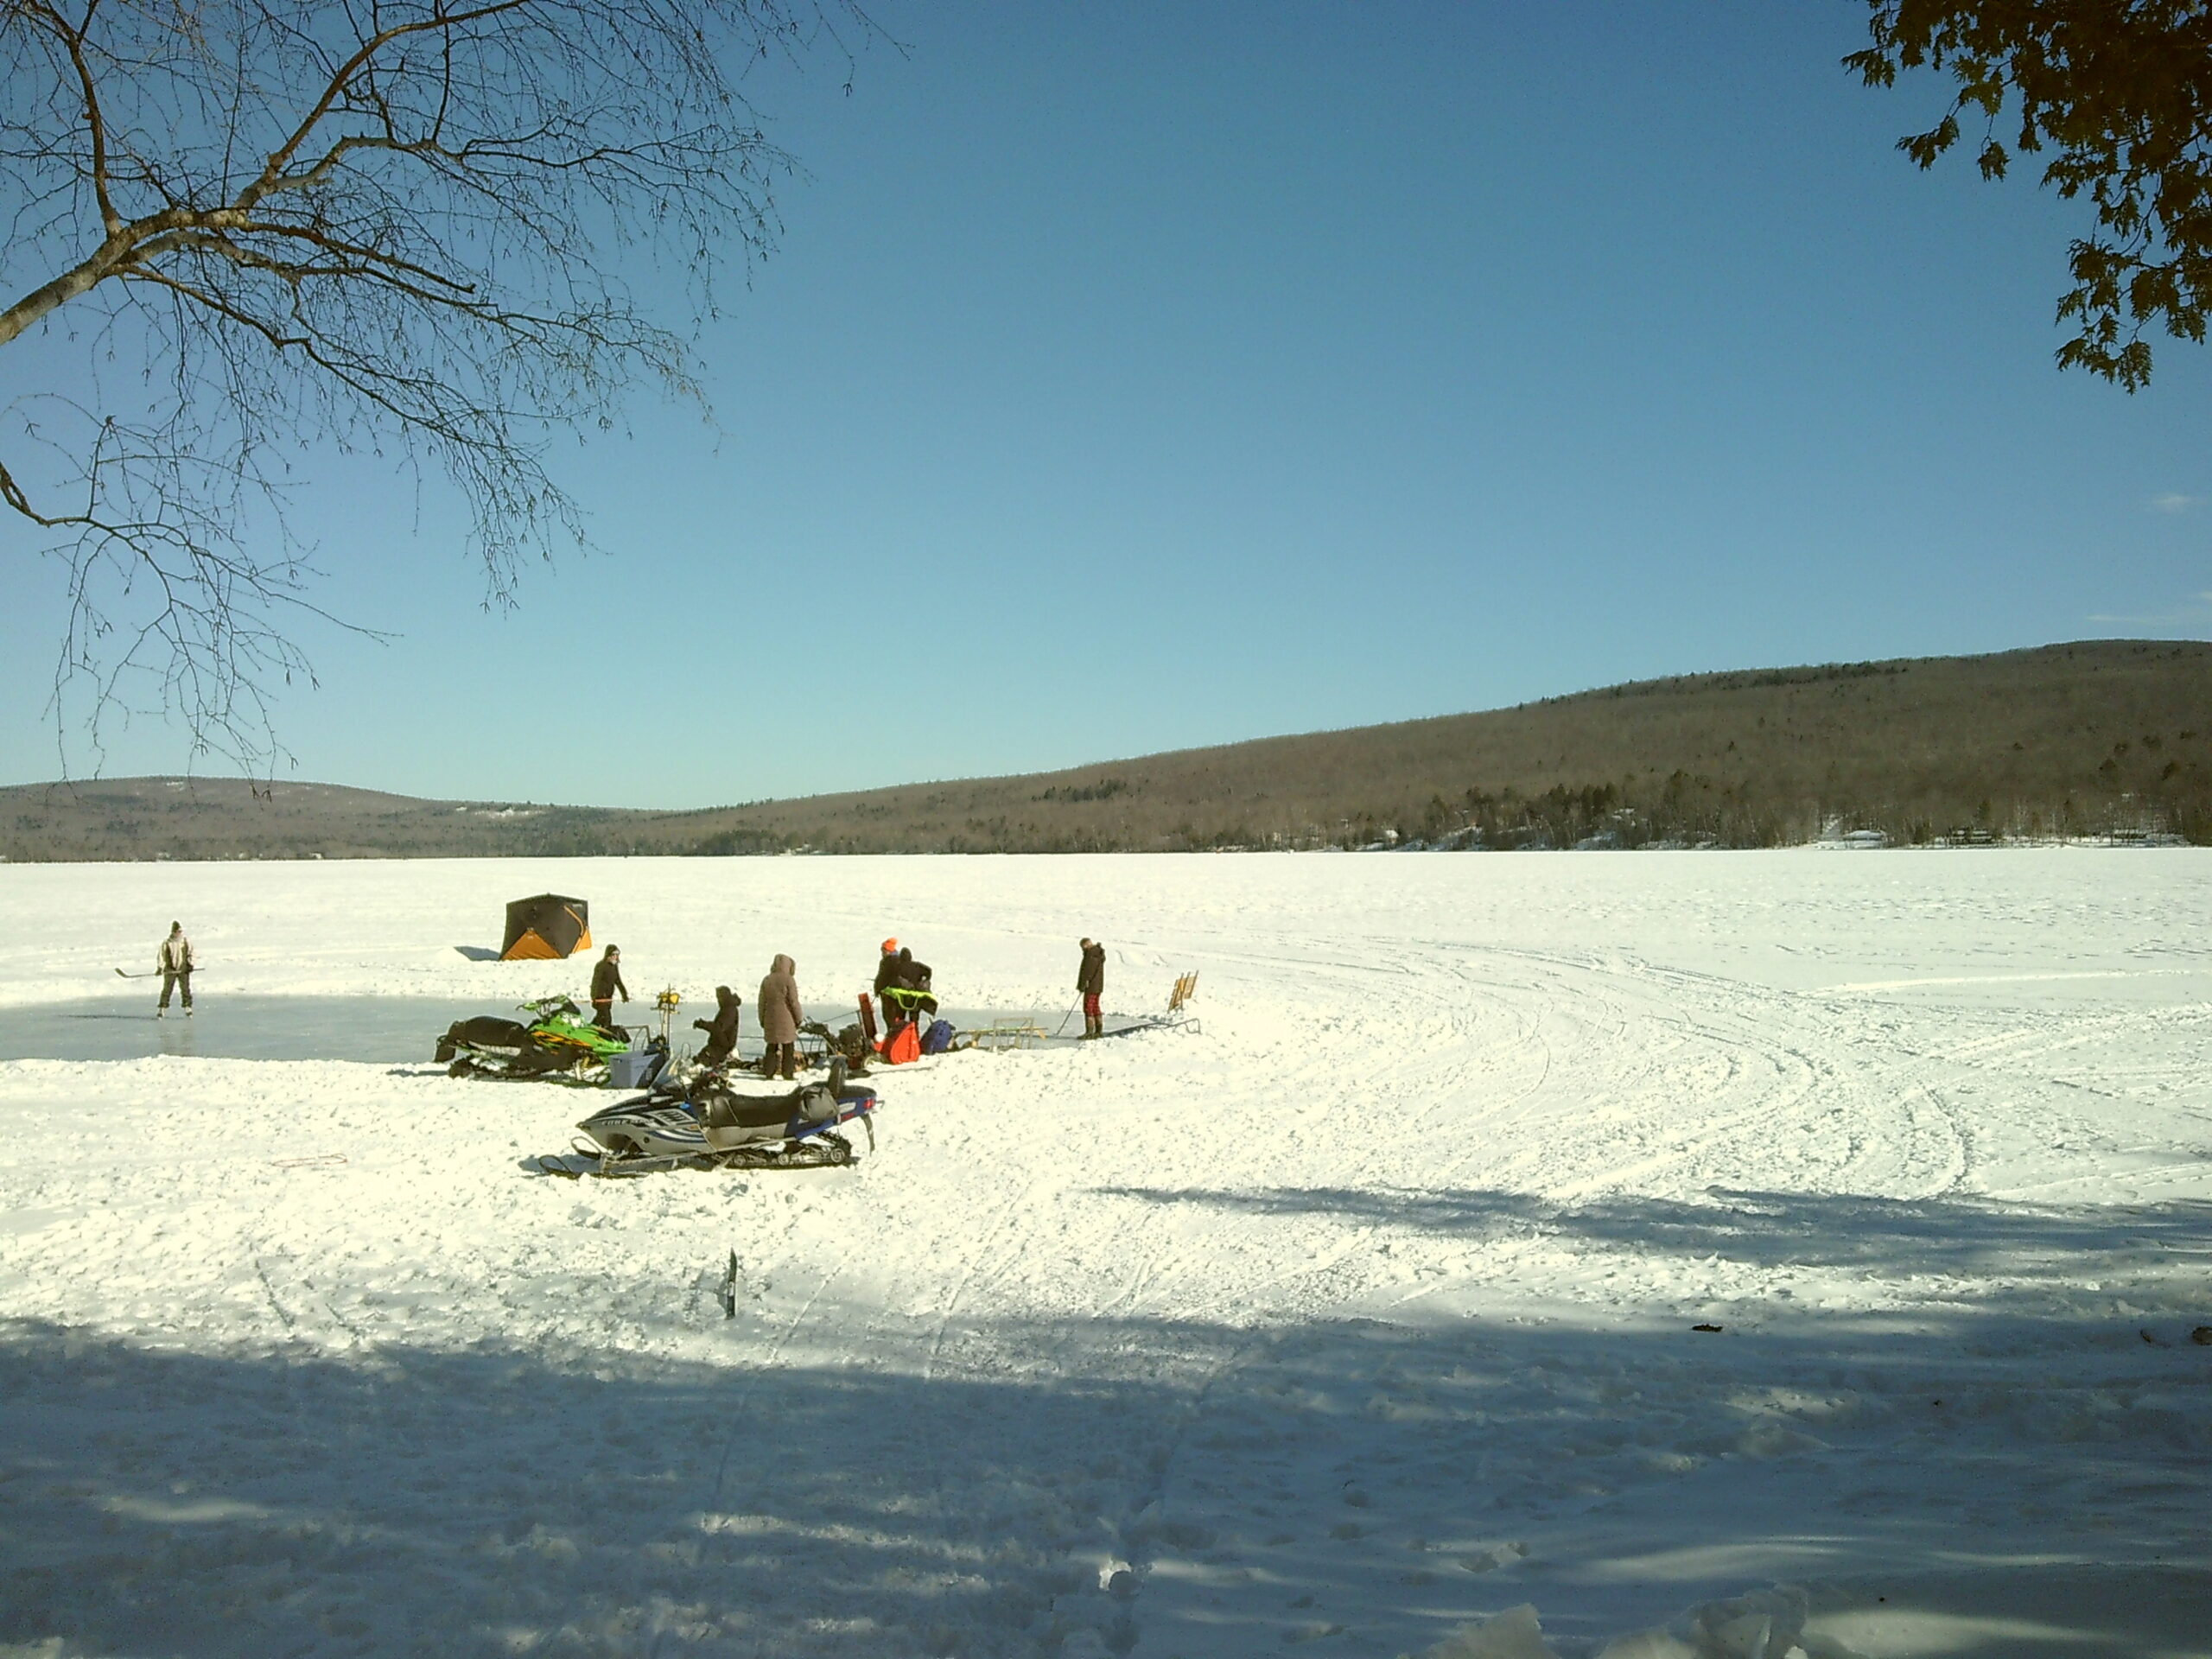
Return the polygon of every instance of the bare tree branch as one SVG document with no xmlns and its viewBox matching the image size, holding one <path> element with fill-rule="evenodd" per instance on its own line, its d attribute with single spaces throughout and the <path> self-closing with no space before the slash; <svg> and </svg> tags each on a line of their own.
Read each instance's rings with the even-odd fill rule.
<svg viewBox="0 0 2212 1659">
<path fill-rule="evenodd" d="M 81 316 L 85 380 L 27 392 L 0 407 L 0 509 L 60 562 L 71 607 L 53 705 L 61 741 L 79 719 L 96 754 L 104 722 L 162 713 L 183 719 L 195 748 L 260 765 L 276 754 L 266 719 L 274 688 L 309 671 L 289 629 L 317 611 L 304 595 L 313 573 L 288 530 L 293 455 L 315 445 L 390 454 L 408 471 L 442 473 L 466 501 L 489 602 L 509 602 L 523 562 L 583 543 L 582 514 L 545 463 L 557 434 L 604 426 L 639 383 L 698 399 L 685 334 L 713 313 L 716 270 L 768 254 L 779 231 L 774 190 L 792 164 L 760 131 L 741 91 L 750 67 L 770 55 L 798 63 L 876 36 L 849 0 L 0 0 L 0 181 L 12 234 L 0 248 L 0 350 Z M 656 322 L 629 285 L 644 281 L 679 322 Z"/>
</svg>

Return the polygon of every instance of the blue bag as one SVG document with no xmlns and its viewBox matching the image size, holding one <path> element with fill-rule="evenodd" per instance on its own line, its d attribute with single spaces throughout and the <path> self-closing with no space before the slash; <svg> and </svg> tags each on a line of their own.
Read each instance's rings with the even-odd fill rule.
<svg viewBox="0 0 2212 1659">
<path fill-rule="evenodd" d="M 920 1047 L 923 1054 L 931 1055 L 946 1052 L 956 1033 L 950 1020 L 939 1018 L 930 1025 L 922 1037 Z"/>
</svg>

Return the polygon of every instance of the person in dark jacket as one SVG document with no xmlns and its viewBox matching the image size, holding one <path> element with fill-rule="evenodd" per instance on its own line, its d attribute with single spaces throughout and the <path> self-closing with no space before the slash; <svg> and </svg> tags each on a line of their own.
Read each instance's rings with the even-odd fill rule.
<svg viewBox="0 0 2212 1659">
<path fill-rule="evenodd" d="M 596 1026 L 611 1033 L 618 1033 L 620 1028 L 614 1022 L 612 1011 L 613 999 L 618 991 L 623 1001 L 627 1002 L 631 998 L 620 974 L 619 947 L 610 944 L 594 968 L 589 993 Z"/>
<path fill-rule="evenodd" d="M 734 1052 L 738 1039 L 742 1004 L 731 988 L 726 986 L 716 986 L 717 1011 L 711 1020 L 695 1020 L 693 1027 L 708 1032 L 707 1040 L 697 1058 L 702 1066 L 711 1067 L 721 1065 Z"/>
<path fill-rule="evenodd" d="M 1103 995 L 1104 984 L 1105 950 L 1103 944 L 1085 938 L 1080 941 L 1082 954 L 1077 988 L 1081 995 L 1085 1021 L 1084 1039 L 1103 1037 Z"/>
<path fill-rule="evenodd" d="M 882 1011 L 884 1025 L 887 1028 L 898 1023 L 899 1015 L 887 992 L 902 982 L 899 978 L 899 941 L 892 937 L 882 941 L 879 962 L 873 984 L 873 993 L 876 1004 Z"/>
<path fill-rule="evenodd" d="M 798 1034 L 805 1020 L 796 988 L 795 963 L 788 955 L 779 954 L 773 958 L 770 973 L 761 982 L 756 1008 L 767 1048 L 762 1062 L 763 1076 L 778 1075 L 789 1081 L 795 1077 Z"/>
<path fill-rule="evenodd" d="M 900 987 L 908 994 L 903 1001 L 910 1018 L 918 1019 L 936 1014 L 938 1004 L 931 994 L 932 973 L 929 966 L 915 959 L 910 949 L 902 947 L 899 954 Z"/>
</svg>

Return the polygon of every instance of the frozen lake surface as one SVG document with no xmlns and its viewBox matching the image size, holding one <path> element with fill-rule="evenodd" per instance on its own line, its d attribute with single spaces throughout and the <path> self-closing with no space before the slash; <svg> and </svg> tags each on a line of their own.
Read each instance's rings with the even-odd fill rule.
<svg viewBox="0 0 2212 1659">
<path fill-rule="evenodd" d="M 195 1012 L 188 1019 L 175 1000 L 166 1018 L 156 1019 L 154 996 L 79 998 L 56 1002 L 0 1003 L 0 1059 L 124 1060 L 165 1056 L 209 1058 L 406 1063 L 430 1061 L 438 1037 L 454 1021 L 485 1014 L 526 1020 L 528 1016 L 512 1005 L 429 997 L 244 994 L 207 997 L 204 986 L 196 991 Z M 945 1008 L 940 1012 L 961 1031 L 985 1030 L 996 1020 L 1035 1025 L 1047 1033 L 1042 1043 L 1074 1041 L 1072 1035 L 1052 1036 L 1061 1016 L 1045 1010 L 1002 1011 Z M 695 1052 L 703 1038 L 690 1023 L 712 1007 L 710 993 L 701 1007 L 685 1007 L 671 1031 L 675 1052 Z M 763 1049 L 748 1003 L 740 1057 L 757 1057 Z M 645 1035 L 658 1030 L 634 1008 L 617 1008 L 630 1029 Z M 832 1031 L 858 1018 L 850 1008 L 831 1025 Z"/>
<path fill-rule="evenodd" d="M 174 1001 L 167 1018 L 156 1020 L 152 996 L 0 1006 L 0 1059 L 67 1059 L 111 1061 L 158 1057 L 287 1060 L 327 1059 L 391 1063 L 429 1060 L 437 1035 L 455 1020 L 497 1011 L 480 1003 L 354 996 L 200 995 L 189 1020 Z"/>
<path fill-rule="evenodd" d="M 472 962 L 506 895 L 582 893 L 644 1006 L 666 983 L 693 1014 L 790 951 L 809 1010 L 842 1026 L 887 934 L 907 939 L 961 1007 L 1065 1009 L 1082 933 L 1106 939 L 1110 1011 L 1157 1014 L 1177 973 L 1200 969 L 1202 1027 L 882 1071 L 879 1147 L 856 1168 L 556 1181 L 524 1169 L 573 1139 L 574 1092 L 460 1083 L 423 1065 L 188 1055 L 0 1061 L 0 1648 L 35 1653 L 1052 1656 L 1433 1655 L 1435 1659 L 1994 1659 L 2212 1655 L 2212 854 L 2055 849 L 1962 853 L 661 861 L 0 868 L 0 1033 L 98 999 L 181 917 L 205 960 L 196 1040 L 262 999 L 386 1001 L 423 1046 L 449 1016 L 582 989 L 588 964 Z"/>
</svg>

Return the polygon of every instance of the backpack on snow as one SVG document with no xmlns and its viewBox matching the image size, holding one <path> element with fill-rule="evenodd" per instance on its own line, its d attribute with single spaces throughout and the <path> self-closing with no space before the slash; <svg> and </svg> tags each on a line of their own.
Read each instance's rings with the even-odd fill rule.
<svg viewBox="0 0 2212 1659">
<path fill-rule="evenodd" d="M 922 1035 L 920 1041 L 920 1053 L 926 1055 L 938 1054 L 948 1051 L 955 1034 L 954 1028 L 949 1020 L 941 1018 L 934 1020 Z"/>
</svg>

